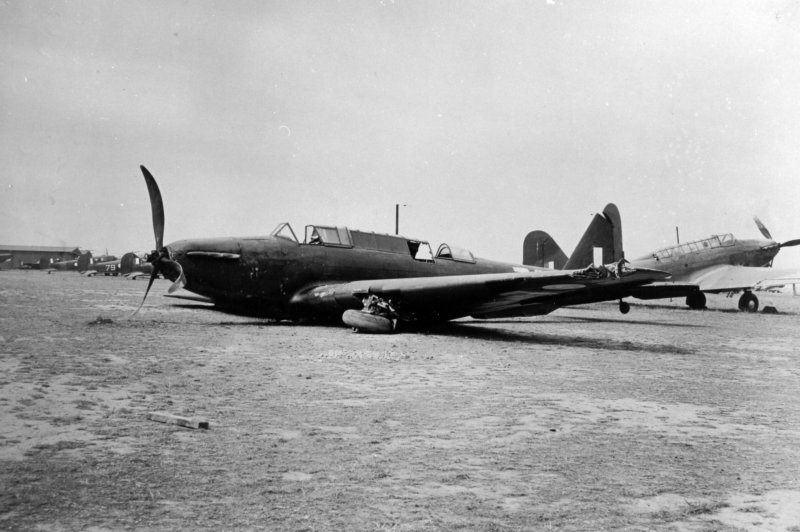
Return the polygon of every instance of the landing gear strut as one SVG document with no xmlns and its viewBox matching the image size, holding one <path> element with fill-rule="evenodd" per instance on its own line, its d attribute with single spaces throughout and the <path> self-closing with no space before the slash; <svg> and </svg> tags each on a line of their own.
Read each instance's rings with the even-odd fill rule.
<svg viewBox="0 0 800 532">
<path fill-rule="evenodd" d="M 757 312 L 759 306 L 759 302 L 757 297 L 751 292 L 745 291 L 740 298 L 738 304 L 739 309 L 744 312 Z"/>
<path fill-rule="evenodd" d="M 697 310 L 706 309 L 706 297 L 704 293 L 699 291 L 689 294 L 686 298 L 686 304 L 690 309 Z"/>
</svg>

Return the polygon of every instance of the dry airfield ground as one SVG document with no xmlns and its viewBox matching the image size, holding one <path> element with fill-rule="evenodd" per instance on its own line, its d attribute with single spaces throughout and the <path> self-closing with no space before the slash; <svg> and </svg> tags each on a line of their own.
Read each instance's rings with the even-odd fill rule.
<svg viewBox="0 0 800 532">
<path fill-rule="evenodd" d="M 772 296 L 782 315 L 747 315 L 732 311 L 736 300 L 712 297 L 708 312 L 687 311 L 678 305 L 636 306 L 624 317 L 610 303 L 563 310 L 541 318 L 495 322 L 463 321 L 432 332 L 389 336 L 354 335 L 347 328 L 279 325 L 209 311 L 162 298 L 168 283 L 159 280 L 142 314 L 132 322 L 119 319 L 138 304 L 146 282 L 17 271 L 0 273 L 0 528 L 18 530 L 132 529 L 427 530 L 597 530 L 800 530 L 800 297 Z M 210 430 L 193 430 L 148 420 L 150 410 L 208 418 Z"/>
</svg>

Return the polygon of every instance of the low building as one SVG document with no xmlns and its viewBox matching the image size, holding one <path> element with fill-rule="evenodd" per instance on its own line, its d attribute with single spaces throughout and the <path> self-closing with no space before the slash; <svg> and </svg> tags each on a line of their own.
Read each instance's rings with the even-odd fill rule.
<svg viewBox="0 0 800 532">
<path fill-rule="evenodd" d="M 80 248 L 72 246 L 31 246 L 9 245 L 0 245 L 0 269 L 4 270 L 13 269 L 44 269 L 54 262 L 73 259 L 80 255 Z"/>
</svg>

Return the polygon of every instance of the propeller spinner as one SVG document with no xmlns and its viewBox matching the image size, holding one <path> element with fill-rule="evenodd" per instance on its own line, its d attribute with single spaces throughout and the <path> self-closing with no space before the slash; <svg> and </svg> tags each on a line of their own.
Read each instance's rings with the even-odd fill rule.
<svg viewBox="0 0 800 532">
<path fill-rule="evenodd" d="M 177 278 L 168 290 L 169 294 L 186 285 L 186 280 L 182 268 L 178 262 L 171 259 L 167 248 L 163 246 L 164 220 L 165 220 L 163 203 L 160 191 L 154 178 L 144 166 L 140 166 L 149 192 L 155 240 L 155 250 L 148 255 L 146 259 L 154 267 L 142 300 L 139 306 L 129 317 L 135 316 L 142 307 L 156 277 L 161 274 L 168 278 Z M 174 273 L 169 277 L 168 272 Z"/>
</svg>

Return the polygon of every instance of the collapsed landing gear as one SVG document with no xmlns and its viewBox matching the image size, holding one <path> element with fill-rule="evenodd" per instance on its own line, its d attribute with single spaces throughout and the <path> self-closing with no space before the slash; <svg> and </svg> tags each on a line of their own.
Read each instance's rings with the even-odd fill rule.
<svg viewBox="0 0 800 532">
<path fill-rule="evenodd" d="M 686 304 L 690 309 L 697 310 L 706 309 L 706 297 L 704 293 L 699 291 L 689 294 L 686 298 Z"/>
<path fill-rule="evenodd" d="M 363 302 L 363 308 L 361 311 L 350 309 L 344 312 L 342 319 L 345 324 L 351 327 L 355 332 L 374 333 L 390 333 L 395 331 L 398 319 L 398 314 L 390 302 L 383 299 L 375 295 L 368 295 Z"/>
<path fill-rule="evenodd" d="M 623 314 L 627 314 L 630 310 L 630 305 L 629 303 L 622 300 L 620 300 L 619 303 L 619 311 Z"/>
<path fill-rule="evenodd" d="M 757 297 L 751 292 L 745 291 L 740 298 L 738 303 L 738 307 L 741 311 L 746 312 L 757 312 L 759 306 L 759 302 Z"/>
<path fill-rule="evenodd" d="M 343 322 L 352 328 L 354 332 L 375 333 L 389 333 L 393 332 L 395 328 L 394 321 L 386 317 L 357 310 L 350 309 L 345 311 L 342 317 Z"/>
</svg>

